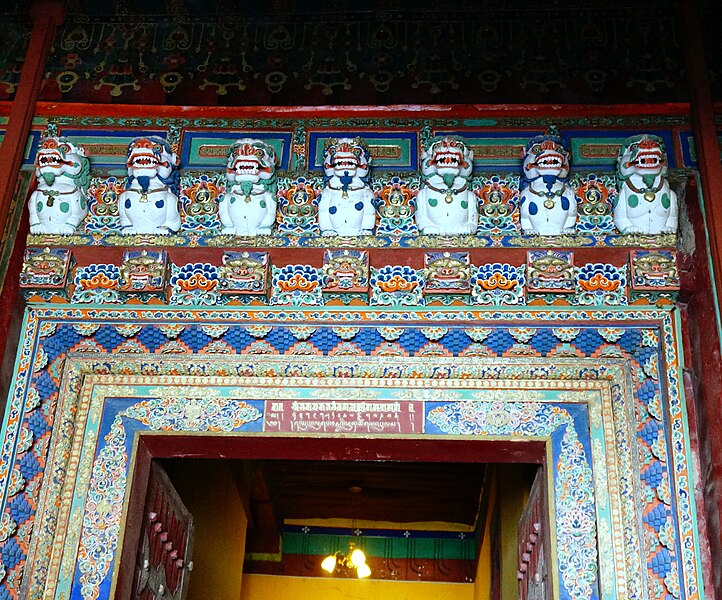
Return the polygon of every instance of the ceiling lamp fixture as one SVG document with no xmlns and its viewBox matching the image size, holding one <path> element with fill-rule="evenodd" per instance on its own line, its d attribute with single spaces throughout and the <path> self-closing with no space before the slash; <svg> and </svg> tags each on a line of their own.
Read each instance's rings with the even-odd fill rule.
<svg viewBox="0 0 722 600">
<path fill-rule="evenodd" d="M 354 571 L 359 579 L 368 578 L 371 574 L 371 570 L 366 561 L 365 553 L 351 540 L 348 551 L 345 555 L 340 551 L 325 557 L 321 564 L 322 569 L 330 574 L 339 574 L 344 572 L 348 573 Z M 352 495 L 352 513 L 356 513 L 356 498 L 362 491 L 362 486 L 354 485 L 349 487 L 347 491 Z M 352 523 L 352 528 L 355 529 L 355 523 Z"/>
<path fill-rule="evenodd" d="M 342 552 L 338 551 L 334 554 L 325 557 L 321 564 L 322 569 L 330 574 L 339 573 L 343 571 L 355 571 L 358 578 L 365 578 L 371 576 L 371 570 L 366 561 L 366 557 L 363 551 L 355 546 L 352 541 L 349 545 L 349 551 L 345 556 Z"/>
</svg>

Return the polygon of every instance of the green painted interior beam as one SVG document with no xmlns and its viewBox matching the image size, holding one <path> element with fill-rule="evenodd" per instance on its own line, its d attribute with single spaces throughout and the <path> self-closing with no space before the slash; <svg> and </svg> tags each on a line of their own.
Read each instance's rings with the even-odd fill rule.
<svg viewBox="0 0 722 600">
<path fill-rule="evenodd" d="M 339 551 L 347 551 L 350 542 L 354 543 L 370 556 L 377 556 L 401 559 L 410 558 L 436 558 L 464 560 L 472 560 L 476 554 L 476 541 L 471 537 L 463 539 L 419 538 L 405 538 L 375 537 L 303 534 L 297 533 L 284 533 L 282 537 L 282 545 L 284 554 L 327 555 Z"/>
</svg>

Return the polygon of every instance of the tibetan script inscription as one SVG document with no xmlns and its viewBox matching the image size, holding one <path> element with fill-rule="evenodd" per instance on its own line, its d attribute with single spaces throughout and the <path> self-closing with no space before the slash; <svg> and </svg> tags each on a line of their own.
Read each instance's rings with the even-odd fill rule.
<svg viewBox="0 0 722 600">
<path fill-rule="evenodd" d="M 493 145 L 489 144 L 478 144 L 469 146 L 473 153 L 474 157 L 476 161 L 487 159 L 510 159 L 517 160 L 522 154 L 524 150 L 524 144 Z"/>
<path fill-rule="evenodd" d="M 335 400 L 307 401 L 287 400 L 266 402 L 264 431 L 271 432 L 316 433 L 345 433 L 404 434 L 423 433 L 423 401 L 343 401 Z"/>
<path fill-rule="evenodd" d="M 383 145 L 377 145 L 369 144 L 368 147 L 371 157 L 375 159 L 392 159 L 399 160 L 402 156 L 402 150 L 399 146 Z"/>
<path fill-rule="evenodd" d="M 616 159 L 621 144 L 617 143 L 604 144 L 584 143 L 579 146 L 579 155 L 583 158 L 601 158 Z"/>
</svg>

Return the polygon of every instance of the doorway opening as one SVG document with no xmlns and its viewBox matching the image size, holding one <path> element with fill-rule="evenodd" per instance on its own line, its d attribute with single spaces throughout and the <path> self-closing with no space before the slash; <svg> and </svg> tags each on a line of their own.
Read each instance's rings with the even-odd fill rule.
<svg viewBox="0 0 722 600">
<path fill-rule="evenodd" d="M 551 538 L 543 443 L 510 444 L 506 442 L 428 440 L 275 438 L 276 444 L 268 440 L 229 438 L 218 453 L 199 444 L 199 436 L 150 436 L 144 436 L 139 444 L 117 592 L 128 587 L 131 563 L 134 567 L 131 597 L 116 593 L 116 598 L 166 598 L 255 600 L 270 597 L 281 599 L 310 595 L 325 600 L 347 597 L 369 598 L 403 597 L 471 600 L 551 597 L 551 580 L 546 564 Z M 190 516 L 192 533 L 186 549 L 173 548 L 176 565 L 170 590 L 157 568 L 154 581 L 143 575 L 161 555 L 149 556 L 148 527 L 137 537 L 130 535 L 134 521 L 148 525 L 148 515 L 158 515 L 170 502 L 157 492 L 158 470 Z M 364 551 L 372 575 L 360 582 L 356 570 L 340 564 L 330 575 L 320 567 L 326 555 L 347 555 L 352 547 Z M 175 532 L 167 532 L 177 545 L 187 538 L 178 535 L 180 519 L 165 513 Z M 142 500 L 143 518 L 132 519 L 131 510 L 139 515 Z M 182 450 L 189 444 L 198 446 L 190 452 Z M 161 584 L 163 595 L 153 595 Z M 146 589 L 138 595 L 139 583 Z"/>
</svg>

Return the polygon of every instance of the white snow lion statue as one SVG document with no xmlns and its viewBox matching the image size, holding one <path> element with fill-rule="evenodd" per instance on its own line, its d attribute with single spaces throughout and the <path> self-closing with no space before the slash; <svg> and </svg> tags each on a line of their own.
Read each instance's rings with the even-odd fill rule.
<svg viewBox="0 0 722 600">
<path fill-rule="evenodd" d="M 369 183 L 369 175 L 371 158 L 367 146 L 360 137 L 352 138 L 329 139 L 326 144 L 324 158 L 325 186 L 322 191 L 319 203 L 319 226 L 323 235 L 355 236 L 371 234 L 375 226 L 376 214 L 373 202 L 374 196 Z"/>
<path fill-rule="evenodd" d="M 460 139 L 449 137 L 433 140 L 428 149 L 423 151 L 421 156 L 422 184 L 417 197 L 416 223 L 421 233 L 446 235 L 475 233 L 478 226 L 478 210 L 477 199 L 469 185 L 473 164 L 473 154 Z"/>
<path fill-rule="evenodd" d="M 520 202 L 520 218 L 522 230 L 524 234 L 557 235 L 574 233 L 577 219 L 577 204 L 574 190 L 567 184 L 570 168 L 570 155 L 561 138 L 555 133 L 533 137 L 527 144 L 523 155 Z"/>
<path fill-rule="evenodd" d="M 665 144 L 660 137 L 646 134 L 629 137 L 620 148 L 617 165 L 617 183 L 619 192 L 614 208 L 613 216 L 615 225 L 622 234 L 640 233 L 647 234 L 673 233 L 677 231 L 678 220 L 678 202 L 676 193 L 672 190 L 666 177 L 667 171 L 667 160 Z"/>
<path fill-rule="evenodd" d="M 31 234 L 52 234 L 73 235 L 89 211 L 86 194 L 90 179 L 90 163 L 83 148 L 75 145 L 63 137 L 48 137 L 41 140 L 36 158 L 36 176 L 39 184 L 29 199 L 30 229 Z"/>
<path fill-rule="evenodd" d="M 277 180 L 275 168 L 276 156 L 272 147 L 259 139 L 242 138 L 229 147 L 226 175 L 226 191 L 219 205 L 219 214 L 223 228 L 222 233 L 243 236 L 269 235 L 276 218 L 276 203 Z"/>
<path fill-rule="evenodd" d="M 119 198 L 119 211 L 122 234 L 157 234 L 166 235 L 177 232 L 182 227 L 178 206 L 178 172 L 176 168 L 179 159 L 172 151 L 167 141 L 156 136 L 134 138 L 129 145 L 127 163 L 128 173 L 125 189 Z"/>
</svg>

